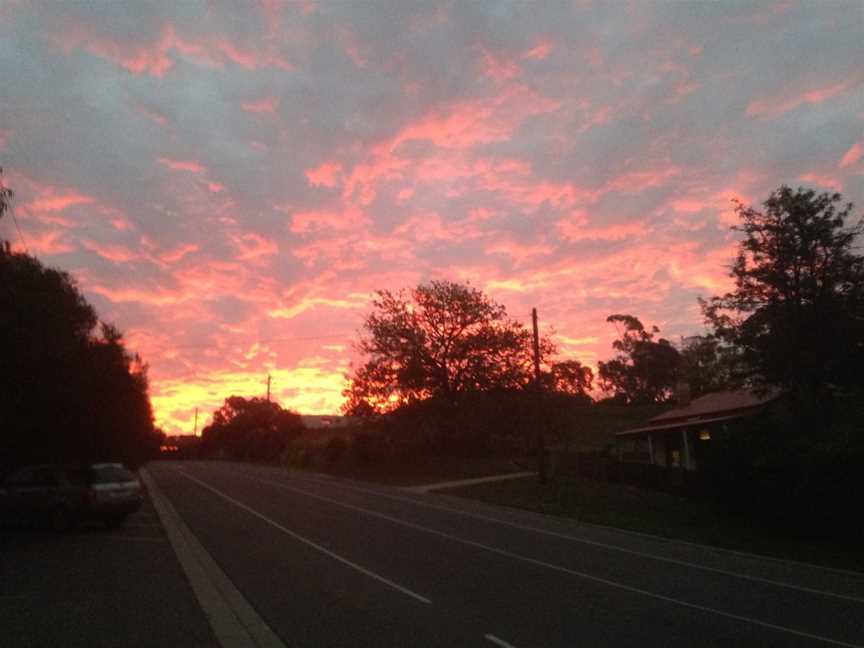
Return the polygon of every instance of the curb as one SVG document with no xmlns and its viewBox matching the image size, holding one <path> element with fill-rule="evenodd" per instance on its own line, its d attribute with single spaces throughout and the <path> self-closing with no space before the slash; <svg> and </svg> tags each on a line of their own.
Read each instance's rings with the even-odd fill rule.
<svg viewBox="0 0 864 648">
<path fill-rule="evenodd" d="M 139 471 L 171 544 L 218 642 L 224 648 L 287 648 L 281 640 L 263 620 L 200 543 L 158 487 L 145 467 Z"/>
</svg>

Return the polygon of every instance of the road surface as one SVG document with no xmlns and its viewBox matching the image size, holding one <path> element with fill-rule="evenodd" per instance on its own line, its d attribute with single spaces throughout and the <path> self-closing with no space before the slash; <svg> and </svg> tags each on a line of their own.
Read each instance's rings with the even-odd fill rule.
<svg viewBox="0 0 864 648">
<path fill-rule="evenodd" d="M 568 646 L 864 646 L 864 576 L 690 545 L 437 495 L 416 495 L 394 489 L 265 467 L 219 462 L 163 462 L 151 465 L 148 472 L 194 535 L 269 627 L 288 646 L 512 646 L 516 648 Z"/>
</svg>

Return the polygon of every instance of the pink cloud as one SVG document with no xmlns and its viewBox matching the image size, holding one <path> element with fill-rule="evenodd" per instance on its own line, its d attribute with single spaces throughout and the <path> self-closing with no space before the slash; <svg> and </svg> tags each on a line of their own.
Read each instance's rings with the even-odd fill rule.
<svg viewBox="0 0 864 648">
<path fill-rule="evenodd" d="M 67 193 L 62 195 L 50 195 L 42 198 L 38 198 L 22 206 L 22 208 L 36 212 L 45 211 L 62 211 L 72 206 L 84 204 L 89 204 L 95 202 L 92 197 L 77 193 Z M 50 194 L 54 189 L 48 188 Z"/>
<path fill-rule="evenodd" d="M 138 259 L 139 255 L 133 251 L 122 245 L 100 242 L 89 239 L 85 239 L 81 241 L 81 246 L 95 253 L 99 256 L 115 263 L 125 263 Z"/>
<path fill-rule="evenodd" d="M 864 75 L 860 75 L 829 85 L 801 92 L 791 96 L 787 94 L 752 101 L 747 105 L 746 113 L 750 116 L 777 116 L 792 110 L 804 104 L 819 104 L 829 99 L 839 95 L 864 83 Z"/>
<path fill-rule="evenodd" d="M 239 253 L 236 260 L 250 260 L 272 255 L 278 253 L 279 248 L 277 242 L 269 240 L 258 234 L 250 232 L 234 238 L 234 243 L 239 249 Z"/>
<path fill-rule="evenodd" d="M 818 173 L 810 173 L 799 176 L 801 181 L 815 184 L 832 190 L 836 192 L 843 192 L 843 185 L 841 181 L 826 175 Z"/>
<path fill-rule="evenodd" d="M 176 170 L 186 171 L 194 173 L 202 173 L 206 169 L 199 163 L 192 160 L 176 160 L 165 157 L 161 157 L 157 160 L 169 169 Z"/>
<path fill-rule="evenodd" d="M 542 60 L 547 58 L 552 49 L 552 42 L 545 40 L 540 40 L 533 48 L 526 52 L 523 56 L 524 59 L 535 60 Z"/>
<path fill-rule="evenodd" d="M 644 223 L 637 221 L 633 221 L 625 223 L 605 225 L 589 225 L 579 220 L 565 219 L 557 223 L 557 228 L 562 238 L 571 242 L 587 240 L 617 241 L 645 236 L 648 230 Z"/>
<path fill-rule="evenodd" d="M 28 231 L 26 241 L 27 249 L 31 254 L 42 255 L 50 255 L 59 254 L 72 251 L 74 247 L 66 241 L 61 239 L 63 233 L 56 231 L 49 231 L 37 234 Z"/>
<path fill-rule="evenodd" d="M 244 111 L 255 113 L 274 113 L 278 105 L 278 100 L 273 98 L 263 98 L 256 101 L 243 102 L 241 106 Z"/>
<path fill-rule="evenodd" d="M 168 252 L 163 253 L 159 256 L 160 260 L 166 263 L 174 263 L 180 260 L 189 254 L 197 251 L 201 248 L 196 244 L 186 244 Z"/>
<path fill-rule="evenodd" d="M 521 74 L 521 69 L 517 63 L 496 55 L 490 51 L 485 49 L 481 49 L 482 64 L 484 75 L 498 83 L 502 83 L 517 77 Z"/>
<path fill-rule="evenodd" d="M 672 201 L 670 205 L 674 211 L 689 214 L 698 213 L 707 207 L 706 203 L 698 200 L 685 198 Z"/>
<path fill-rule="evenodd" d="M 218 193 L 224 190 L 225 186 L 218 182 L 211 182 L 213 181 L 207 183 L 208 190 L 212 193 Z"/>
<path fill-rule="evenodd" d="M 862 147 L 862 142 L 856 142 L 844 155 L 839 164 L 840 168 L 845 168 L 853 165 L 860 160 L 864 151 L 864 147 Z"/>
<path fill-rule="evenodd" d="M 251 70 L 267 67 L 275 67 L 285 70 L 292 70 L 293 66 L 278 53 L 246 49 L 225 37 L 205 37 L 198 40 L 181 37 L 173 24 L 166 23 L 152 42 L 140 45 L 104 37 L 93 33 L 89 26 L 65 24 L 63 33 L 53 35 L 51 39 L 67 53 L 78 48 L 112 62 L 132 74 L 161 78 L 176 64 L 173 54 L 177 53 L 200 64 L 220 68 L 229 63 Z"/>
<path fill-rule="evenodd" d="M 337 162 L 325 162 L 315 168 L 306 171 L 305 175 L 309 183 L 314 186 L 323 186 L 331 188 L 335 187 L 337 183 L 337 176 L 342 172 L 342 165 Z"/>
<path fill-rule="evenodd" d="M 664 185 L 672 178 L 681 175 L 681 169 L 674 165 L 664 165 L 654 169 L 649 169 L 627 172 L 611 180 L 606 186 L 607 190 L 611 189 L 627 193 L 638 193 L 647 189 Z"/>
<path fill-rule="evenodd" d="M 345 211 L 314 211 L 298 212 L 293 215 L 290 230 L 294 233 L 305 233 L 320 230 L 329 230 L 334 231 L 350 229 L 368 224 L 368 219 L 358 210 L 349 208 Z"/>
<path fill-rule="evenodd" d="M 157 124 L 164 127 L 168 124 L 168 120 L 166 116 L 157 110 L 141 105 L 136 105 L 135 108 L 138 112 Z"/>
<path fill-rule="evenodd" d="M 514 241 L 509 241 L 503 240 L 488 245 L 484 251 L 488 254 L 502 254 L 519 264 L 532 260 L 538 257 L 548 256 L 554 253 L 554 248 L 548 245 L 536 244 L 525 244 Z"/>
</svg>

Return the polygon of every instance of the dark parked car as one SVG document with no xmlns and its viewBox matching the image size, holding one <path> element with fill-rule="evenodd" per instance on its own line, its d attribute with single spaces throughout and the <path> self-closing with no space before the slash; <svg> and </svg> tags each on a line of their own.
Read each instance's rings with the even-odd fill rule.
<svg viewBox="0 0 864 648">
<path fill-rule="evenodd" d="M 141 485 L 134 474 L 118 463 L 102 463 L 83 466 L 35 465 L 21 468 L 7 476 L 0 484 L 0 514 L 17 517 L 36 517 L 48 520 L 56 530 L 65 530 L 86 519 L 100 519 L 110 526 L 118 526 L 123 523 L 128 515 L 138 510 L 144 500 Z"/>
</svg>

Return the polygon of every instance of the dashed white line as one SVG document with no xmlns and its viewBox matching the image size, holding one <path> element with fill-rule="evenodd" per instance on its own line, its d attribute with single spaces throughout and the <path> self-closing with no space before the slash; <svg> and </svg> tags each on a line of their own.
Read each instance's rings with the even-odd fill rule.
<svg viewBox="0 0 864 648">
<path fill-rule="evenodd" d="M 277 529 L 306 545 L 363 574 L 388 586 L 414 599 L 427 604 L 431 603 L 430 599 L 423 596 L 351 561 L 285 527 L 241 502 L 201 480 L 194 477 L 183 471 L 178 469 L 178 473 L 205 488 L 229 502 L 239 507 Z"/>
<path fill-rule="evenodd" d="M 691 609 L 785 633 L 847 648 L 862 648 L 861 644 L 854 644 L 810 633 L 697 604 L 667 596 L 551 563 L 528 557 L 495 547 L 409 522 L 375 511 L 304 491 L 272 480 L 256 478 L 244 475 L 248 480 L 266 483 L 315 499 L 327 502 L 371 516 L 386 520 L 399 525 L 493 553 L 524 562 L 606 585 L 610 587 L 659 600 Z"/>
<path fill-rule="evenodd" d="M 499 638 L 492 634 L 486 634 L 485 637 L 488 641 L 501 647 L 502 648 L 516 648 L 515 646 Z"/>
</svg>

